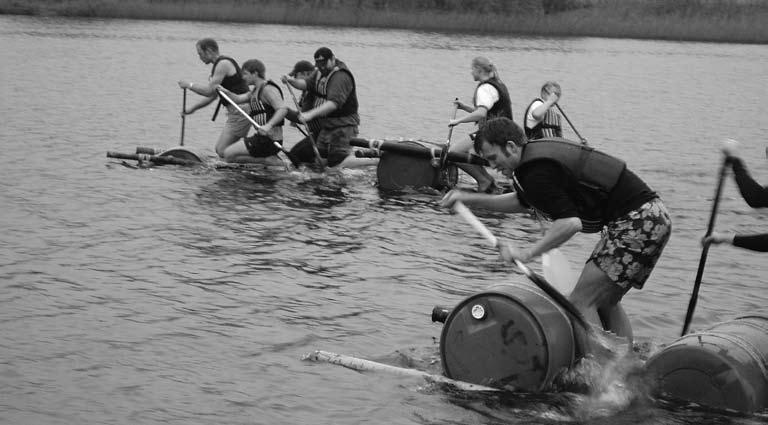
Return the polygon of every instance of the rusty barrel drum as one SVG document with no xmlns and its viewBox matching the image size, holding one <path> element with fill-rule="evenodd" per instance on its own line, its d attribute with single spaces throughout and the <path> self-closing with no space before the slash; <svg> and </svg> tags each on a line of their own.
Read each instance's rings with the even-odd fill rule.
<svg viewBox="0 0 768 425">
<path fill-rule="evenodd" d="M 579 345 L 580 337 L 575 332 L 568 314 L 539 288 L 520 284 L 507 284 L 493 286 L 462 301 L 448 314 L 441 336 L 440 345 L 441 358 L 445 374 L 452 379 L 501 388 L 534 392 L 546 390 L 560 372 L 572 366 L 582 350 Z"/>
<path fill-rule="evenodd" d="M 691 402 L 712 407 L 729 409 L 745 412 L 753 412 L 768 407 L 768 315 L 761 314 L 744 316 L 718 324 L 706 330 L 685 335 L 662 349 L 646 361 L 646 369 L 657 394 L 662 397 Z"/>
</svg>

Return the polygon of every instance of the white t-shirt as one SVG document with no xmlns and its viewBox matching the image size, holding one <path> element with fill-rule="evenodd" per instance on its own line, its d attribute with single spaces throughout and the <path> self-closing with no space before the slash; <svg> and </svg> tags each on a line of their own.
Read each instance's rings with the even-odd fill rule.
<svg viewBox="0 0 768 425">
<path fill-rule="evenodd" d="M 535 119 L 532 114 L 535 109 L 539 106 L 545 103 L 539 100 L 534 100 L 528 110 L 525 119 L 526 121 L 525 126 L 530 129 L 534 127 L 543 121 L 544 117 L 539 120 Z"/>
<path fill-rule="evenodd" d="M 480 85 L 477 90 L 475 102 L 475 106 L 478 107 L 483 106 L 489 111 L 493 106 L 499 99 L 499 94 L 495 87 L 488 83 Z"/>
</svg>

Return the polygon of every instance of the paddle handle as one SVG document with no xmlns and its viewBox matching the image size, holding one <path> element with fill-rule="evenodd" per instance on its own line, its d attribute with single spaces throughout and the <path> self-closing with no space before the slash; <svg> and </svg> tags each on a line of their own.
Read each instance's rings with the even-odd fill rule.
<svg viewBox="0 0 768 425">
<path fill-rule="evenodd" d="M 309 138 L 314 155 L 315 155 L 317 164 L 320 166 L 321 170 L 324 170 L 325 168 L 323 163 L 315 140 L 311 130 L 307 122 L 302 119 L 298 119 L 304 126 L 306 130 L 306 137 Z M 297 98 L 290 84 L 286 83 L 285 84 L 291 96 L 295 106 L 297 109 L 297 113 L 300 117 L 302 111 Z"/>
<path fill-rule="evenodd" d="M 515 264 L 528 279 L 542 290 L 570 314 L 587 333 L 595 337 L 596 333 L 587 322 L 582 313 L 563 295 L 543 278 L 535 273 L 526 265 L 518 259 L 514 259 Z M 499 241 L 481 221 L 461 202 L 457 201 L 453 206 L 454 211 L 463 218 L 494 247 L 499 248 Z"/>
<path fill-rule="evenodd" d="M 187 88 L 183 88 L 182 110 L 181 117 L 182 123 L 181 127 L 180 140 L 180 146 L 184 145 L 185 124 L 186 112 L 187 90 Z"/>
<path fill-rule="evenodd" d="M 453 206 L 453 210 L 465 220 L 472 227 L 488 241 L 493 248 L 498 248 L 498 240 L 491 232 L 461 201 L 456 201 Z"/>
<path fill-rule="evenodd" d="M 570 120 L 561 107 L 558 103 L 555 103 L 555 105 L 559 111 L 563 116 L 566 120 L 574 132 L 580 140 L 582 144 L 587 144 L 587 140 L 583 137 L 581 135 L 577 130 Z"/>
<path fill-rule="evenodd" d="M 704 244 L 702 251 L 692 293 L 689 303 L 681 334 L 682 337 L 687 334 L 695 309 L 697 303 L 698 295 L 702 279 L 710 244 Z M 713 204 L 705 237 L 710 236 L 714 228 L 715 221 L 727 169 L 728 163 L 727 157 L 725 157 L 722 162 L 719 172 L 718 180 L 715 192 Z"/>
</svg>

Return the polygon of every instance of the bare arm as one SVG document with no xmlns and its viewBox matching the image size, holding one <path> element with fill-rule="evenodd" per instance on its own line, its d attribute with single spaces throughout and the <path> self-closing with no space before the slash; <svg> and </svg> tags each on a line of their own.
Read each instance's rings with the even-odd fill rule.
<svg viewBox="0 0 768 425">
<path fill-rule="evenodd" d="M 460 191 L 458 190 L 452 190 L 445 195 L 440 204 L 445 207 L 451 207 L 455 202 L 460 201 L 468 205 L 506 213 L 523 213 L 529 210 L 521 204 L 515 192 L 498 195 Z"/>
<path fill-rule="evenodd" d="M 530 261 L 532 259 L 543 254 L 548 251 L 557 247 L 566 242 L 582 229 L 581 220 L 577 217 L 568 217 L 555 220 L 542 238 L 538 241 L 527 251 L 521 251 L 519 259 L 524 262 Z"/>
<path fill-rule="evenodd" d="M 479 106 L 467 115 L 459 119 L 451 120 L 448 126 L 454 126 L 462 123 L 477 122 L 485 118 L 487 115 L 488 110 L 483 106 Z"/>
<path fill-rule="evenodd" d="M 307 81 L 304 79 L 299 79 L 285 75 L 281 77 L 281 81 L 286 84 L 288 84 L 292 86 L 297 89 L 302 90 L 302 91 L 307 89 Z"/>
<path fill-rule="evenodd" d="M 559 100 L 559 96 L 554 93 L 549 93 L 543 103 L 530 112 L 532 116 L 536 121 L 541 121 L 544 117 L 549 109 Z"/>
<path fill-rule="evenodd" d="M 287 113 L 287 107 L 282 97 L 278 91 L 274 86 L 269 85 L 264 88 L 264 95 L 266 103 L 267 103 L 275 109 L 275 112 L 267 123 L 259 129 L 260 133 L 266 133 L 273 128 L 276 124 L 284 119 Z"/>
</svg>

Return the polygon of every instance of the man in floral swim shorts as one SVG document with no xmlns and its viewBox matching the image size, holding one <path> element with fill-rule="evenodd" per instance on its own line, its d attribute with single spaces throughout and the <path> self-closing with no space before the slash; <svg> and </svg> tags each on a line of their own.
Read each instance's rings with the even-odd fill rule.
<svg viewBox="0 0 768 425">
<path fill-rule="evenodd" d="M 602 232 L 602 237 L 588 260 L 570 297 L 570 301 L 583 313 L 586 319 L 632 341 L 632 327 L 620 301 L 631 287 L 642 288 L 661 254 L 670 236 L 671 222 L 668 212 L 658 195 L 620 160 L 581 144 L 560 138 L 541 139 L 529 142 L 520 126 L 506 118 L 496 118 L 487 122 L 477 133 L 473 147 L 495 168 L 513 180 L 515 192 L 498 195 L 452 191 L 443 198 L 443 206 L 450 206 L 458 200 L 477 207 L 505 212 L 524 213 L 532 209 L 551 220 L 552 224 L 543 237 L 527 250 L 515 250 L 502 243 L 502 256 L 508 260 L 515 259 L 526 262 L 564 243 L 578 232 L 591 233 Z"/>
</svg>

